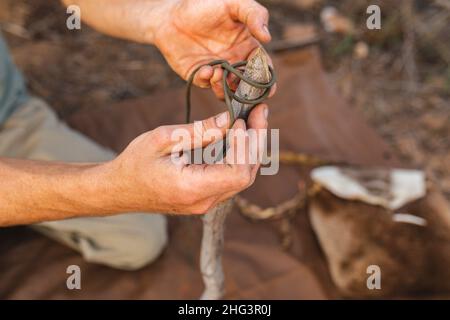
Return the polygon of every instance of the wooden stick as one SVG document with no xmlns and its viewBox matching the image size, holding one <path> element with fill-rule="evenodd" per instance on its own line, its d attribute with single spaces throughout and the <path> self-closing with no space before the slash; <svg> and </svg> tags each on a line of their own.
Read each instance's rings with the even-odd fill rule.
<svg viewBox="0 0 450 320">
<path fill-rule="evenodd" d="M 203 300 L 217 300 L 222 298 L 224 293 L 224 277 L 222 265 L 222 257 L 224 234 L 224 226 L 225 218 L 231 210 L 234 202 L 230 199 L 219 204 L 202 217 L 203 225 L 203 232 L 201 248 L 201 255 L 200 259 L 201 271 L 205 287 L 204 291 L 200 299 Z"/>
<path fill-rule="evenodd" d="M 233 198 L 217 205 L 202 217 L 203 225 L 203 233 L 201 249 L 200 263 L 205 289 L 201 297 L 202 300 L 214 300 L 221 299 L 224 294 L 224 277 L 222 265 L 222 257 L 224 233 L 224 225 L 226 217 L 233 207 Z M 262 83 L 268 83 L 271 77 L 268 65 L 268 56 L 262 48 L 257 48 L 251 53 L 245 70 L 244 75 L 253 80 Z M 236 92 L 239 97 L 250 99 L 255 99 L 263 94 L 264 89 L 255 88 L 241 80 Z M 233 100 L 232 105 L 236 118 L 247 119 L 253 105 L 243 104 Z"/>
</svg>

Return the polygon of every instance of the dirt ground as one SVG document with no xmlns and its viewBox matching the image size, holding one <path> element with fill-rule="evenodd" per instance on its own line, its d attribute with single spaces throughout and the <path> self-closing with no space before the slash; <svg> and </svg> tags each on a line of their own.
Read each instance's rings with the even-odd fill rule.
<svg viewBox="0 0 450 320">
<path fill-rule="evenodd" d="M 351 105 L 362 111 L 367 119 L 388 142 L 397 150 L 398 154 L 414 166 L 425 168 L 450 199 L 450 3 L 446 0 L 416 0 L 412 11 L 409 0 L 362 1 L 292 0 L 267 0 L 262 2 L 270 9 L 271 15 L 270 27 L 275 40 L 279 39 L 294 26 L 302 25 L 321 29 L 320 12 L 327 6 L 333 5 L 353 27 L 353 31 L 340 34 L 326 34 L 322 43 L 323 61 L 338 89 Z M 158 90 L 183 86 L 184 82 L 171 71 L 156 48 L 146 45 L 136 44 L 102 35 L 83 24 L 81 31 L 69 31 L 65 26 L 66 12 L 57 0 L 0 0 L 0 25 L 10 45 L 14 58 L 24 73 L 31 91 L 49 102 L 63 119 L 82 108 L 94 108 L 126 99 L 148 95 Z M 377 31 L 369 31 L 366 27 L 366 9 L 369 4 L 380 4 L 382 15 L 382 29 Z"/>
</svg>

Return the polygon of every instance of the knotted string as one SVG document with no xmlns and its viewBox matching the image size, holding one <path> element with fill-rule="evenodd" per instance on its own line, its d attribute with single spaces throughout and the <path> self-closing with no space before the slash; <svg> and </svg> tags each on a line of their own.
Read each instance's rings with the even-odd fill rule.
<svg viewBox="0 0 450 320">
<path fill-rule="evenodd" d="M 269 65 L 269 70 L 271 74 L 271 80 L 267 83 L 260 83 L 248 78 L 249 77 L 244 76 L 243 72 L 240 68 L 247 65 L 247 61 L 242 61 L 232 64 L 231 64 L 225 60 L 214 60 L 209 63 L 199 66 L 192 72 L 187 82 L 186 105 L 186 122 L 190 123 L 191 107 L 191 88 L 195 75 L 199 70 L 202 67 L 206 65 L 213 66 L 219 65 L 224 70 L 222 80 L 224 91 L 225 100 L 230 116 L 230 127 L 233 125 L 236 119 L 232 106 L 232 100 L 235 100 L 241 103 L 246 104 L 253 105 L 253 106 L 262 102 L 269 96 L 271 87 L 276 83 L 276 76 L 272 67 Z M 264 93 L 259 97 L 255 99 L 248 99 L 237 96 L 230 88 L 227 81 L 227 78 L 230 72 L 246 83 L 257 88 L 265 89 Z"/>
</svg>

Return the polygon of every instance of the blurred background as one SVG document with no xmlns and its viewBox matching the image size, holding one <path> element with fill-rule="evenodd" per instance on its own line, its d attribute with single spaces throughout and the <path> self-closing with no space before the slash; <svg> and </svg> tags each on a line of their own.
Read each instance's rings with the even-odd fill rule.
<svg viewBox="0 0 450 320">
<path fill-rule="evenodd" d="M 372 154 L 383 155 L 373 161 L 378 164 L 384 156 L 384 141 L 402 164 L 424 170 L 433 187 L 427 197 L 407 207 L 408 212 L 427 219 L 429 229 L 410 224 L 395 225 L 380 208 L 341 199 L 307 185 L 310 169 L 320 164 L 313 159 L 287 155 L 283 161 L 302 162 L 300 170 L 282 167 L 278 182 L 269 177 L 244 195 L 254 204 L 241 198 L 236 201 L 243 216 L 233 215 L 228 223 L 238 227 L 228 228 L 225 255 L 226 286 L 231 298 L 341 298 L 335 287 L 346 290 L 347 296 L 358 298 L 373 294 L 355 288 L 355 283 L 365 285 L 367 263 L 379 262 L 393 281 L 385 296 L 399 296 L 435 293 L 450 292 L 450 220 L 448 203 L 439 198 L 450 199 L 450 0 L 338 0 L 260 0 L 270 11 L 270 28 L 275 44 L 282 45 L 306 42 L 320 37 L 319 49 L 329 86 L 319 77 L 312 79 L 308 88 L 308 79 L 324 73 L 317 61 L 317 51 L 310 52 L 309 62 L 292 63 L 287 60 L 302 61 L 302 51 L 294 52 L 291 58 L 282 57 L 286 99 L 286 108 L 273 117 L 275 124 L 293 118 L 281 141 L 293 151 L 325 148 L 328 152 L 341 151 L 347 160 L 355 156 L 356 162 L 367 163 Z M 144 118 L 148 131 L 153 113 L 145 109 L 164 98 L 173 103 L 170 89 L 181 97 L 185 83 L 168 66 L 156 48 L 115 39 L 101 34 L 83 24 L 81 32 L 66 29 L 67 13 L 58 0 L 0 0 L 0 25 L 16 63 L 23 72 L 31 92 L 47 101 L 59 116 L 96 140 L 118 151 L 136 135 L 133 122 Z M 132 275 L 100 266 L 83 264 L 82 259 L 67 249 L 24 229 L 2 230 L 4 237 L 0 243 L 11 257 L 22 256 L 13 263 L 0 259 L 0 273 L 7 275 L 0 297 L 40 298 L 197 298 L 202 287 L 197 264 L 201 227 L 198 221 L 185 217 L 170 217 L 170 246 L 157 263 Z M 58 264 L 73 263 L 82 265 L 88 277 L 82 294 L 67 292 L 63 286 L 65 275 Z M 326 138 L 342 131 L 342 140 L 352 140 L 352 128 L 358 136 L 355 150 L 350 142 L 335 140 L 318 139 L 311 128 L 303 130 L 311 119 L 303 119 L 302 114 L 290 117 L 296 110 L 311 111 L 318 100 L 330 104 L 318 108 L 317 126 Z M 368 6 L 374 4 L 381 8 L 381 30 L 369 30 L 366 25 Z M 270 206 L 270 213 L 280 219 L 259 224 L 255 223 L 265 211 L 253 205 Z M 27 273 L 28 264 L 38 260 L 43 276 L 36 280 Z M 123 115 L 128 112 L 133 115 L 124 127 L 128 133 L 114 132 L 114 125 L 125 122 Z M 304 89 L 324 88 L 310 95 L 298 93 Z M 105 112 L 111 112 L 111 130 L 107 129 Z M 368 123 L 382 139 L 375 138 L 363 122 Z M 48 289 L 32 286 L 44 280 L 48 283 Z M 307 214 L 315 200 L 319 206 L 316 212 Z M 179 284 L 173 274 L 190 280 Z M 283 102 L 283 88 L 279 89 L 278 102 Z M 350 110 L 341 108 L 340 96 Z M 335 247 L 334 236 L 344 242 Z M 363 121 L 353 115 L 353 111 L 363 116 Z M 343 255 L 334 261 L 333 252 Z M 45 258 L 36 260 L 30 252 Z M 163 119 L 164 110 L 155 111 Z M 308 218 L 313 216 L 314 231 Z M 294 192 L 299 194 L 284 203 Z M 180 120 L 184 110 L 180 102 Z M 350 125 L 346 133 L 346 116 Z M 271 199 L 271 192 L 280 193 Z M 335 222 L 329 217 L 340 216 Z M 165 108 L 179 110 L 160 103 Z M 104 107 L 116 105 L 114 110 Z M 310 135 L 302 138 L 303 131 Z M 212 113 L 206 106 L 203 111 Z"/>
</svg>

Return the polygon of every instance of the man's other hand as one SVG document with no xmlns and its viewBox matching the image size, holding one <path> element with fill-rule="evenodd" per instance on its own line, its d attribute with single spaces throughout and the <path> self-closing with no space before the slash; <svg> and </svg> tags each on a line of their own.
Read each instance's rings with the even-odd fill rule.
<svg viewBox="0 0 450 320">
<path fill-rule="evenodd" d="M 187 79 L 196 68 L 213 60 L 222 59 L 227 60 L 232 63 L 246 59 L 252 51 L 262 43 L 267 43 L 272 39 L 268 29 L 269 14 L 267 9 L 254 0 L 177 0 L 164 10 L 167 14 L 163 17 L 157 29 L 152 33 L 153 41 L 163 54 L 169 64 L 183 79 Z M 223 99 L 223 90 L 221 81 L 223 72 L 221 68 L 217 67 L 203 66 L 197 73 L 194 79 L 194 84 L 203 88 L 211 87 L 217 96 Z"/>
</svg>

